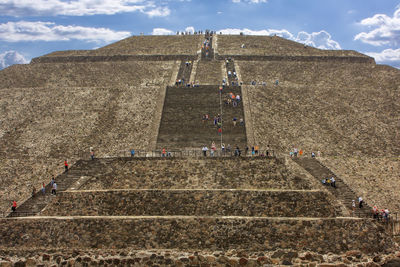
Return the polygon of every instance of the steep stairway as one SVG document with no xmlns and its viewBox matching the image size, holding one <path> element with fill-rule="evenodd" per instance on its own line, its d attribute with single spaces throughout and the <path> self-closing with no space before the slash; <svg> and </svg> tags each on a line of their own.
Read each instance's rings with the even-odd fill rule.
<svg viewBox="0 0 400 267">
<path fill-rule="evenodd" d="M 193 61 L 189 60 L 182 60 L 180 64 L 179 70 L 177 75 L 177 79 L 179 80 L 183 80 L 185 85 L 186 84 L 189 83 L 193 66 Z M 182 86 L 184 86 L 183 84 Z M 187 64 L 188 63 L 190 64 Z"/>
<path fill-rule="evenodd" d="M 228 81 L 229 85 L 232 85 L 237 83 L 238 81 L 237 77 L 235 77 L 234 73 L 236 73 L 235 64 L 233 59 L 229 58 L 225 60 L 226 65 L 226 69 L 227 71 L 226 76 L 228 77 Z"/>
<path fill-rule="evenodd" d="M 205 35 L 205 40 L 204 40 L 201 52 L 201 59 L 206 60 L 210 60 L 214 59 L 214 50 L 212 46 L 212 42 L 213 38 L 212 35 L 208 34 Z"/>
<path fill-rule="evenodd" d="M 355 200 L 356 206 L 355 215 L 359 217 L 372 217 L 372 209 L 364 200 L 363 204 L 363 208 L 359 210 L 358 203 L 358 197 L 354 191 L 339 177 L 315 158 L 301 157 L 294 157 L 293 160 L 307 171 L 319 181 L 325 178 L 334 177 L 336 181 L 336 188 L 331 186 L 327 186 L 328 190 L 339 200 L 346 206 L 351 214 L 353 213 L 352 208 L 352 200 Z"/>
<path fill-rule="evenodd" d="M 63 191 L 67 190 L 76 184 L 82 177 L 94 175 L 96 173 L 97 173 L 96 169 L 101 168 L 104 164 L 102 160 L 96 159 L 92 161 L 78 160 L 68 171 L 61 174 L 54 178 L 57 184 L 57 194 Z M 35 216 L 41 212 L 53 199 L 54 197 L 51 193 L 52 187 L 49 182 L 45 187 L 45 194 L 43 194 L 41 190 L 36 191 L 34 195 L 18 206 L 15 212 L 9 213 L 7 217 L 14 217 Z"/>
<path fill-rule="evenodd" d="M 171 87 L 167 87 L 166 95 L 157 142 L 157 148 L 177 149 L 188 148 L 194 148 L 198 149 L 205 145 L 210 147 L 213 140 L 218 145 L 220 142 L 220 136 L 218 133 L 217 128 L 213 123 L 213 118 L 222 112 L 223 133 L 222 134 L 223 142 L 226 146 L 230 144 L 232 148 L 237 145 L 242 149 L 246 146 L 247 141 L 246 137 L 245 126 L 240 126 L 239 123 L 240 118 L 244 118 L 243 102 L 239 103 L 237 107 L 230 106 L 220 102 L 220 95 L 218 86 L 210 85 L 203 85 L 195 88 Z M 241 94 L 241 87 L 232 87 L 224 89 L 221 100 L 227 99 L 229 91 L 235 94 Z M 202 118 L 205 113 L 209 115 L 209 121 L 203 121 Z M 237 118 L 237 125 L 233 127 L 233 117 Z"/>
</svg>

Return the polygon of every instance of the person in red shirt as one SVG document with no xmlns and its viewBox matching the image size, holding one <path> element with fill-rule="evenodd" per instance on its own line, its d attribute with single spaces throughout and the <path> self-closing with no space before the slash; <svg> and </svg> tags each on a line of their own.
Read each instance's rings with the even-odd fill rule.
<svg viewBox="0 0 400 267">
<path fill-rule="evenodd" d="M 13 201 L 12 207 L 12 211 L 15 212 L 17 207 L 17 202 L 15 201 Z"/>
<path fill-rule="evenodd" d="M 64 162 L 65 170 L 66 173 L 68 170 L 68 164 L 66 159 Z"/>
</svg>

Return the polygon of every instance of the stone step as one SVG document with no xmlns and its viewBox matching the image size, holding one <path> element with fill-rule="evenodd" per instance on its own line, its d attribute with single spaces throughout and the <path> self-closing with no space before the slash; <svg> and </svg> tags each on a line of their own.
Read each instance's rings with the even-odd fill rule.
<svg viewBox="0 0 400 267">
<path fill-rule="evenodd" d="M 102 216 L 122 216 L 127 215 L 131 216 L 184 215 L 207 216 L 247 216 L 270 217 L 335 217 L 341 215 L 339 210 L 335 210 L 331 200 L 325 191 L 273 190 L 217 190 L 193 189 L 173 190 L 147 189 L 145 190 L 118 190 L 84 191 L 70 191 L 58 193 L 57 200 L 47 207 L 41 214 L 52 216 L 77 216 L 81 215 Z"/>
<path fill-rule="evenodd" d="M 257 217 L 234 217 L 158 216 L 150 216 L 136 217 L 132 216 L 110 217 L 106 216 L 98 217 L 37 217 L 0 219 L 0 248 L 18 247 L 18 249 L 39 249 L 52 247 L 60 249 L 73 247 L 75 249 L 118 249 L 122 248 L 138 250 L 147 249 L 191 249 L 228 250 L 233 249 L 251 251 L 271 251 L 279 249 L 299 250 L 300 249 L 318 251 L 322 253 L 340 253 L 352 250 L 359 250 L 366 253 L 378 253 L 394 246 L 393 242 L 387 238 L 383 227 L 378 227 L 369 220 L 356 218 L 287 218 Z"/>
</svg>

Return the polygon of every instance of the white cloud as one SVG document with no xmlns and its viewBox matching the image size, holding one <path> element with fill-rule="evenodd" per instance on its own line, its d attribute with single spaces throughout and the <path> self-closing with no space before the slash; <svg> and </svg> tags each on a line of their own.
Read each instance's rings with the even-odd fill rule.
<svg viewBox="0 0 400 267">
<path fill-rule="evenodd" d="M 191 27 L 186 27 L 185 32 L 187 32 L 193 34 L 194 34 L 195 30 L 194 27 L 190 26 Z"/>
<path fill-rule="evenodd" d="M 120 31 L 116 31 L 106 28 L 100 28 L 86 27 L 71 25 L 66 26 L 62 25 L 57 25 L 51 22 L 34 22 L 21 21 L 17 22 L 11 22 L 0 24 L 0 40 L 10 42 L 33 41 L 60 41 L 79 40 L 91 42 L 106 43 L 122 39 L 131 36 L 130 32 Z"/>
<path fill-rule="evenodd" d="M 303 31 L 298 33 L 297 38 L 293 40 L 301 43 L 321 49 L 331 49 L 336 50 L 341 49 L 339 43 L 333 40 L 332 41 L 331 35 L 327 32 L 323 30 L 319 32 L 308 33 Z"/>
<path fill-rule="evenodd" d="M 154 28 L 152 32 L 152 35 L 171 35 L 176 33 L 172 31 L 164 28 Z"/>
<path fill-rule="evenodd" d="M 251 30 L 246 28 L 244 29 L 233 29 L 227 28 L 229 29 L 224 29 L 216 31 L 219 33 L 222 32 L 222 34 L 234 35 L 238 35 L 242 33 L 246 35 L 252 35 L 267 36 L 271 36 L 276 35 L 285 38 L 289 39 L 293 39 L 293 35 L 288 31 L 284 29 L 280 30 L 271 29 L 261 30 Z"/>
<path fill-rule="evenodd" d="M 170 13 L 170 9 L 167 7 L 156 7 L 156 8 L 143 12 L 146 14 L 150 17 L 161 17 L 168 16 Z"/>
<path fill-rule="evenodd" d="M 15 64 L 25 64 L 29 63 L 27 59 L 22 55 L 16 51 L 7 51 L 5 52 L 0 54 L 0 69 L 2 69 Z"/>
<path fill-rule="evenodd" d="M 15 16 L 52 16 L 61 15 L 74 16 L 95 15 L 100 14 L 111 15 L 119 13 L 134 12 L 141 12 L 146 14 L 151 17 L 158 16 L 167 16 L 171 13 L 167 6 L 157 6 L 154 1 L 146 0 L 72 0 L 68 1 L 64 0 L 0 0 L 0 12 L 2 15 Z"/>
<path fill-rule="evenodd" d="M 370 52 L 364 53 L 372 57 L 374 57 L 376 62 L 379 63 L 385 64 L 389 64 L 398 68 L 400 68 L 400 48 L 398 49 L 386 49 L 381 52 L 378 53 L 374 52 Z"/>
<path fill-rule="evenodd" d="M 303 31 L 298 33 L 296 37 L 292 33 L 285 29 L 278 30 L 274 29 L 255 30 L 245 29 L 224 29 L 216 32 L 221 32 L 224 34 L 232 34 L 237 35 L 241 33 L 248 35 L 258 35 L 271 36 L 275 35 L 291 40 L 309 45 L 317 48 L 324 49 L 341 49 L 340 44 L 336 41 L 334 41 L 329 33 L 323 30 L 319 32 L 315 32 L 309 33 Z"/>
<path fill-rule="evenodd" d="M 400 7 L 399 5 L 394 13 L 393 17 L 388 16 L 384 14 L 377 14 L 371 17 L 364 19 L 360 23 L 361 25 L 368 27 L 369 31 L 358 33 L 354 38 L 354 40 L 359 40 L 365 43 L 377 46 L 389 45 L 392 46 L 400 46 Z"/>
</svg>

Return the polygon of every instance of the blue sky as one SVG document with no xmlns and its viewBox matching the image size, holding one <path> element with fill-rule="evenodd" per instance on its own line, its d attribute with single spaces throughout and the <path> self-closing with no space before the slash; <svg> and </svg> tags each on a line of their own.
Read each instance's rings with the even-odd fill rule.
<svg viewBox="0 0 400 267">
<path fill-rule="evenodd" d="M 177 31 L 211 29 L 228 34 L 243 32 L 247 34 L 268 35 L 277 35 L 324 49 L 341 49 L 356 50 L 374 57 L 378 63 L 391 65 L 400 68 L 400 0 L 246 0 L 113 0 L 0 0 L 0 69 L 15 63 L 27 63 L 33 58 L 56 50 L 89 49 L 100 47 L 132 35 L 147 34 L 173 34 Z"/>
</svg>

